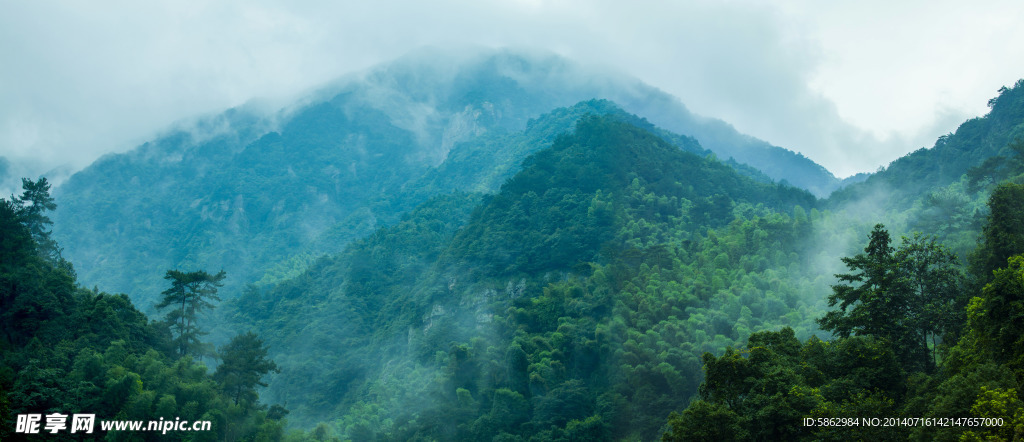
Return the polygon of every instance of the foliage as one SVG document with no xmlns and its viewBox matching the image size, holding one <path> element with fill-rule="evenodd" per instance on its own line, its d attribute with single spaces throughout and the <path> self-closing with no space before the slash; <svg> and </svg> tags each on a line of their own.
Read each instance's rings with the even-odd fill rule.
<svg viewBox="0 0 1024 442">
<path fill-rule="evenodd" d="M 982 291 L 980 301 L 976 306 L 977 312 L 971 325 L 977 334 L 979 346 L 998 363 L 1005 365 L 1016 373 L 1019 381 L 1024 381 L 1024 314 L 1024 255 L 1015 255 L 1009 259 L 1007 267 L 995 271 L 992 282 L 986 285 Z"/>
<path fill-rule="evenodd" d="M 40 253 L 45 257 L 52 260 L 60 259 L 60 251 L 55 241 L 51 239 L 49 228 L 53 223 L 45 212 L 53 211 L 57 207 L 49 193 L 50 185 L 45 177 L 36 181 L 26 178 L 22 178 L 23 192 L 21 197 L 11 199 L 12 203 L 18 204 L 21 217 L 27 226 L 32 237 L 35 242 Z"/>
<path fill-rule="evenodd" d="M 891 403 L 905 387 L 896 358 L 887 344 L 871 337 L 852 337 L 833 343 L 812 338 L 801 345 L 790 328 L 784 328 L 778 332 L 759 332 L 751 335 L 745 351 L 728 349 L 720 358 L 705 352 L 705 379 L 701 386 L 701 396 L 685 410 L 669 418 L 669 429 L 662 440 L 679 440 L 692 434 L 731 440 L 799 440 L 815 438 L 837 439 L 844 430 L 819 428 L 804 425 L 804 418 L 854 418 L 893 417 L 896 411 Z M 864 434 L 865 429 L 856 428 L 856 433 Z"/>
<path fill-rule="evenodd" d="M 267 358 L 267 349 L 259 338 L 251 332 L 235 336 L 231 342 L 222 347 L 219 352 L 222 362 L 213 375 L 214 380 L 220 383 L 225 392 L 234 399 L 234 405 L 242 404 L 248 406 L 253 406 L 258 398 L 256 390 L 257 386 L 267 387 L 267 384 L 260 380 L 265 375 L 271 372 L 280 372 L 275 363 Z"/>
<path fill-rule="evenodd" d="M 208 353 L 205 348 L 207 346 L 198 339 L 206 333 L 198 326 L 198 316 L 202 311 L 211 309 L 215 307 L 210 301 L 219 301 L 217 291 L 226 275 L 224 271 L 211 275 L 205 271 L 184 272 L 177 270 L 168 270 L 165 276 L 166 280 L 170 281 L 171 287 L 161 293 L 165 296 L 160 303 L 155 306 L 159 309 L 172 308 L 167 314 L 165 320 L 176 335 L 173 342 L 180 356 L 191 355 L 200 357 Z"/>
<path fill-rule="evenodd" d="M 699 385 L 700 352 L 734 345 L 754 328 L 787 324 L 809 332 L 813 315 L 789 314 L 790 309 L 812 309 L 799 293 L 814 293 L 821 281 L 801 278 L 800 268 L 791 264 L 804 245 L 811 219 L 800 205 L 812 206 L 815 199 L 802 191 L 747 179 L 715 159 L 684 152 L 651 133 L 614 117 L 591 116 L 580 119 L 575 132 L 556 138 L 550 148 L 526 158 L 523 169 L 474 209 L 477 198 L 436 198 L 409 214 L 403 222 L 355 243 L 336 257 L 322 259 L 302 276 L 268 289 L 254 288 L 232 307 L 240 325 L 255 326 L 279 352 L 273 356 L 282 369 L 267 393 L 293 404 L 293 421 L 308 425 L 334 416 L 334 429 L 350 438 L 488 439 L 493 437 L 592 438 L 655 437 L 671 409 L 683 406 Z M 337 350 L 310 360 L 307 345 L 327 345 Z"/>
<path fill-rule="evenodd" d="M 829 296 L 829 306 L 839 306 L 818 320 L 822 328 L 842 337 L 852 335 L 872 335 L 890 342 L 906 371 L 931 371 L 936 363 L 935 341 L 940 336 L 956 327 L 956 307 L 964 304 L 957 302 L 962 278 L 958 269 L 956 257 L 933 239 L 918 235 L 911 239 L 904 238 L 903 244 L 897 249 L 892 248 L 888 231 L 880 224 L 875 226 L 864 254 L 842 259 L 846 266 L 856 273 L 836 274 L 840 283 L 833 286 L 833 294 Z M 929 338 L 932 348 L 929 353 Z"/>
<path fill-rule="evenodd" d="M 0 289 L 3 297 L 0 301 L 0 410 L 0 440 L 14 440 L 15 418 L 18 414 L 89 413 L 100 419 L 151 421 L 161 419 L 208 420 L 213 423 L 213 432 L 192 434 L 176 432 L 163 436 L 178 440 L 194 436 L 216 440 L 258 439 L 280 433 L 285 423 L 280 420 L 286 412 L 279 410 L 273 417 L 250 396 L 249 409 L 237 408 L 218 381 L 207 373 L 207 368 L 187 356 L 179 358 L 165 324 L 149 321 L 124 294 L 114 295 L 79 287 L 69 263 L 40 251 L 53 248 L 38 228 L 47 215 L 43 209 L 52 209 L 44 181 L 35 183 L 25 180 L 40 211 L 26 210 L 22 200 L 0 200 Z M 161 434 L 111 432 L 105 435 L 109 440 L 153 439 Z"/>
<path fill-rule="evenodd" d="M 994 271 L 1006 266 L 1010 257 L 1024 250 L 1024 210 L 1020 209 L 1020 204 L 1024 199 L 1024 185 L 1011 183 L 1002 183 L 993 190 L 988 202 L 989 214 L 987 222 L 983 230 L 982 243 L 972 257 L 972 271 L 981 286 L 992 280 Z"/>
<path fill-rule="evenodd" d="M 1024 256 L 1018 244 L 1024 234 L 1012 221 L 1019 208 L 1005 201 L 1017 186 L 1002 184 L 989 198 L 991 213 L 973 262 L 976 269 L 995 253 L 1012 254 L 1006 266 L 995 270 L 987 284 L 980 290 L 961 283 L 956 258 L 933 239 L 922 236 L 906 239 L 898 249 L 892 247 L 888 232 L 877 224 L 863 253 L 842 260 L 853 273 L 838 274 L 829 302 L 833 309 L 819 321 L 824 328 L 834 330 L 838 337 L 829 343 L 812 338 L 801 346 L 789 330 L 751 334 L 746 350 L 727 349 L 721 357 L 706 353 L 701 398 L 670 418 L 663 440 L 673 440 L 691 433 L 726 439 L 783 438 L 809 440 L 837 440 L 855 438 L 934 440 L 1015 440 L 1022 436 L 1024 409 L 1018 393 L 1024 377 L 1020 323 L 1024 322 Z M 924 418 L 947 423 L 912 427 L 801 426 L 801 419 L 856 418 L 865 417 Z M 948 423 L 950 416 L 1001 419 L 1004 425 L 976 427 Z M 930 336 L 931 359 L 921 357 L 929 348 L 926 337 Z M 937 356 L 942 342 L 946 342 L 941 360 Z M 970 302 L 959 301 L 976 290 Z M 802 404 L 805 408 L 785 407 L 793 403 Z"/>
<path fill-rule="evenodd" d="M 245 284 L 280 271 L 278 264 L 296 257 L 338 253 L 350 242 L 400 221 L 401 216 L 432 197 L 456 191 L 490 194 L 517 171 L 524 157 L 547 146 L 584 114 L 613 115 L 650 131 L 685 150 L 706 155 L 705 147 L 746 174 L 806 187 L 824 197 L 838 182 L 827 170 L 803 156 L 739 133 L 726 123 L 693 115 L 679 102 L 660 91 L 628 81 L 604 77 L 619 86 L 568 79 L 572 74 L 592 75 L 556 57 L 530 57 L 499 51 L 437 70 L 437 60 L 408 60 L 384 67 L 346 85 L 333 85 L 270 115 L 244 106 L 182 124 L 127 153 L 108 155 L 70 178 L 55 192 L 62 209 L 53 215 L 58 222 L 55 234 L 79 268 L 83 282 L 129 293 L 145 309 L 157 301 L 163 282 L 150 268 L 210 268 L 226 270 L 232 277 L 223 291 L 227 298 L 241 293 Z M 671 134 L 623 111 L 620 106 L 645 115 L 686 136 Z M 617 99 L 618 105 L 594 98 Z M 693 136 L 705 141 L 702 148 Z"/>
<path fill-rule="evenodd" d="M 229 131 L 203 137 L 175 132 L 126 156 L 111 156 L 68 183 L 66 196 L 80 223 L 67 223 L 65 234 L 87 253 L 90 279 L 110 266 L 126 268 L 109 276 L 147 302 L 160 292 L 158 275 L 145 274 L 159 262 L 182 268 L 224 265 L 240 281 L 257 281 L 217 310 L 221 318 L 201 318 L 225 273 L 168 271 L 163 308 L 171 308 L 162 324 L 150 322 L 123 296 L 78 288 L 74 271 L 48 236 L 49 184 L 27 180 L 25 194 L 0 205 L 0 322 L 2 359 L 0 413 L 93 407 L 115 417 L 186 416 L 212 420 L 218 439 L 365 440 L 630 440 L 697 438 L 777 440 L 903 439 L 944 440 L 1020 437 L 1021 424 L 1023 243 L 1020 145 L 1024 82 L 1000 92 L 989 113 L 824 202 L 730 159 L 721 163 L 692 138 L 664 131 L 606 101 L 592 100 L 536 117 L 517 105 L 537 97 L 498 69 L 505 61 L 459 77 L 458 97 L 429 103 L 436 115 L 380 106 L 357 87 L 297 109 L 272 131 L 240 112 L 222 116 Z M 804 426 L 803 418 L 1004 417 L 1004 428 Z M 212 375 L 191 356 L 205 354 L 198 337 L 208 327 L 225 341 L 236 330 L 253 330 L 220 347 L 222 361 Z M 966 284 L 958 256 L 968 256 L 979 238 Z M 260 406 L 257 394 L 293 408 Z M 312 432 L 285 431 L 283 417 Z M 412 93 L 416 85 L 397 80 L 395 88 Z"/>
</svg>

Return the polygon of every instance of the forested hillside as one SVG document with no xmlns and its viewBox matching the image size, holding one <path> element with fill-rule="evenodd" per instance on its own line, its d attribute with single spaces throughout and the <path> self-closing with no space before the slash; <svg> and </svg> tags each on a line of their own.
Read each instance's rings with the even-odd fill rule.
<svg viewBox="0 0 1024 442">
<path fill-rule="evenodd" d="M 255 335 L 240 335 L 219 349 L 220 365 L 212 372 L 190 352 L 177 352 L 175 329 L 166 322 L 151 320 L 134 306 L 128 296 L 85 289 L 77 284 L 73 266 L 61 257 L 59 245 L 50 238 L 48 213 L 55 208 L 46 179 L 24 181 L 24 191 L 19 198 L 0 199 L 0 343 L 0 440 L 20 440 L 28 436 L 14 421 L 29 415 L 48 415 L 37 422 L 36 430 L 65 441 L 84 437 L 106 437 L 110 440 L 280 440 L 285 432 L 287 410 L 278 405 L 270 407 L 260 402 L 256 391 L 261 377 L 274 368 L 272 362 L 265 360 L 266 349 Z M 100 420 L 163 421 L 209 421 L 209 426 L 195 432 L 100 431 Z M 71 435 L 70 415 L 93 414 L 96 418 L 92 433 Z M 52 414 L 62 415 L 65 426 L 48 434 Z"/>
<path fill-rule="evenodd" d="M 907 210 L 918 196 L 958 181 L 966 174 L 972 186 L 981 181 L 989 185 L 1011 175 L 1001 170 L 1007 159 L 1016 155 L 1011 147 L 1014 141 L 1024 139 L 1024 79 L 1010 88 L 1000 88 L 998 96 L 988 101 L 990 111 L 987 115 L 969 120 L 961 124 L 955 132 L 939 137 L 932 148 L 919 150 L 893 161 L 888 167 L 868 177 L 864 183 L 849 186 L 830 197 L 831 206 L 838 207 L 880 193 L 888 194 L 885 207 L 900 210 Z"/>
<path fill-rule="evenodd" d="M 275 287 L 253 288 L 237 304 L 237 324 L 260 324 L 284 363 L 267 394 L 295 403 L 295 419 L 323 422 L 336 436 L 355 439 L 606 439 L 704 436 L 722 438 L 848 437 L 849 429 L 803 428 L 801 418 L 995 416 L 992 401 L 1007 401 L 1012 419 L 1016 387 L 997 358 L 962 339 L 977 339 L 970 299 L 1009 255 L 974 251 L 975 237 L 985 244 L 1006 235 L 981 228 L 989 217 L 1000 216 L 988 201 L 996 182 L 1024 173 L 1017 155 L 1000 161 L 1001 169 L 977 167 L 944 185 L 902 193 L 909 203 L 888 204 L 867 191 L 857 199 L 840 194 L 823 213 L 814 197 L 794 189 L 755 181 L 710 158 L 700 158 L 665 144 L 656 129 L 631 119 L 590 117 L 523 162 L 522 170 L 468 214 L 475 197 L 433 200 L 398 225 L 351 245 L 344 254 L 318 262 L 309 273 Z M 1001 429 L 877 428 L 877 437 L 924 438 L 1013 433 Z M 333 348 L 328 359 L 304 360 L 309 345 Z M 1011 187 L 1000 187 L 993 198 L 1012 201 Z M 984 136 L 996 139 L 1006 125 L 993 125 Z M 1005 106 L 980 120 L 999 119 Z M 298 387 L 315 378 L 317 389 Z M 911 234 L 929 225 L 925 236 Z M 670 419 L 665 413 L 688 410 Z"/>
<path fill-rule="evenodd" d="M 105 156 L 56 189 L 55 235 L 79 269 L 83 282 L 130 294 L 145 311 L 153 303 L 161 283 L 155 269 L 178 267 L 224 268 L 228 273 L 224 293 L 236 295 L 248 281 L 268 282 L 296 275 L 321 254 L 339 252 L 347 243 L 400 220 L 401 215 L 431 197 L 453 191 L 494 192 L 505 179 L 515 173 L 523 158 L 571 127 L 582 113 L 622 112 L 603 102 L 541 120 L 541 115 L 593 98 L 608 98 L 666 128 L 694 137 L 725 161 L 732 157 L 747 174 L 762 174 L 742 162 L 761 169 L 766 176 L 827 194 L 838 181 L 821 167 L 793 153 L 740 134 L 724 123 L 691 115 L 678 100 L 633 79 L 580 67 L 560 57 L 496 51 L 465 57 L 428 50 L 338 81 L 281 111 L 268 114 L 250 105 L 180 125 L 166 134 L 127 153 Z M 673 136 L 681 148 L 700 149 L 692 138 Z"/>
<path fill-rule="evenodd" d="M 196 120 L 124 154 L 108 155 L 70 179 L 50 197 L 47 179 L 24 179 L 21 196 L 0 200 L 0 439 L 12 438 L 16 415 L 87 412 L 106 419 L 211 421 L 210 432 L 173 434 L 180 440 L 560 440 L 1018 440 L 1024 438 L 1024 329 L 1024 80 L 998 92 L 987 115 L 965 122 L 954 132 L 823 199 L 841 182 L 803 156 L 739 134 L 724 122 L 694 117 L 675 99 L 632 79 L 578 66 L 558 57 L 497 51 L 465 56 L 427 50 L 340 80 L 271 115 L 247 106 Z M 140 434 L 114 433 L 107 438 L 126 441 Z M 0 182 L 12 173 L 0 157 Z M 876 417 L 897 425 L 864 425 Z"/>
<path fill-rule="evenodd" d="M 835 193 L 821 205 L 843 220 L 846 227 L 832 226 L 818 230 L 837 236 L 848 246 L 845 250 L 832 250 L 834 256 L 849 256 L 863 247 L 860 243 L 874 224 L 884 223 L 895 237 L 912 236 L 915 231 L 933 235 L 964 262 L 975 248 L 988 212 L 987 201 L 992 189 L 999 183 L 1024 173 L 1022 158 L 1024 134 L 1024 82 L 1018 81 L 1013 88 L 1001 88 L 998 95 L 989 101 L 990 111 L 987 115 L 966 121 L 953 133 L 940 137 L 933 148 L 919 150 L 894 161 L 887 168 L 869 176 L 863 183 L 855 183 Z"/>
<path fill-rule="evenodd" d="M 1024 99 L 1024 80 L 991 99 L 989 115 L 964 122 L 955 133 L 940 138 L 934 148 L 911 153 L 865 181 L 838 192 L 824 204 L 855 226 L 870 220 L 893 223 L 895 230 L 880 224 L 860 237 L 861 253 L 846 253 L 829 296 L 829 311 L 816 320 L 822 330 L 834 333 L 835 339 L 799 338 L 789 329 L 752 333 L 746 345 L 703 356 L 705 377 L 698 399 L 672 418 L 664 440 L 721 439 L 837 440 L 863 437 L 885 440 L 1018 440 L 1024 437 L 1024 404 L 1021 400 L 1020 321 L 1024 283 L 1020 271 L 1024 249 L 1024 217 L 1020 209 L 1024 196 Z M 901 240 L 889 231 L 908 232 Z M 874 418 L 882 419 L 875 426 L 864 426 Z"/>
<path fill-rule="evenodd" d="M 432 200 L 397 225 L 357 242 L 335 258 L 321 260 L 302 276 L 272 288 L 252 289 L 235 303 L 235 322 L 261 329 L 283 371 L 273 379 L 268 396 L 289 402 L 294 419 L 313 418 L 326 421 L 343 437 L 355 439 L 538 437 L 655 437 L 665 421 L 664 410 L 684 407 L 699 382 L 699 353 L 733 345 L 750 330 L 790 325 L 808 335 L 814 327 L 805 311 L 816 311 L 812 295 L 827 285 L 795 265 L 816 212 L 814 197 L 801 190 L 753 181 L 718 161 L 682 151 L 652 133 L 615 118 L 587 116 L 570 133 L 557 137 L 549 147 L 528 157 L 519 172 L 468 214 L 476 198 L 459 196 Z"/>
<path fill-rule="evenodd" d="M 708 352 L 703 356 L 705 376 L 698 400 L 670 418 L 670 428 L 662 440 L 725 439 L 836 440 L 865 437 L 888 440 L 1017 440 L 1024 436 L 1024 405 L 1019 394 L 1024 380 L 1021 320 L 1024 315 L 1024 212 L 1020 211 L 1024 185 L 1010 182 L 998 185 L 987 202 L 990 210 L 979 247 L 972 253 L 970 272 L 962 271 L 955 256 L 931 237 L 904 238 L 898 247 L 881 224 L 875 227 L 862 254 L 842 259 L 850 272 L 841 274 L 829 297 L 830 311 L 818 319 L 819 326 L 837 334 L 836 340 L 798 339 L 791 328 L 751 334 L 745 348 L 727 349 L 720 357 Z"/>
</svg>

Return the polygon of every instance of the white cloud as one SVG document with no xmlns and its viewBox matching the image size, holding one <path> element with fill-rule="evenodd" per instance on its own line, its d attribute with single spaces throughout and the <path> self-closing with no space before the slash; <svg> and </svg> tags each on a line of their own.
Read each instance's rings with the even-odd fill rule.
<svg viewBox="0 0 1024 442">
<path fill-rule="evenodd" d="M 874 169 L 907 152 L 932 144 L 936 136 L 953 130 L 960 120 L 985 113 L 985 104 L 998 88 L 1024 76 L 1023 6 L 1017 3 L 865 2 L 845 3 L 804 0 L 770 4 L 752 1 L 640 2 L 511 0 L 491 3 L 449 0 L 434 2 L 314 2 L 297 5 L 269 2 L 169 0 L 151 2 L 112 2 L 98 8 L 91 2 L 61 2 L 59 7 L 39 2 L 4 1 L 0 24 L 0 127 L 0 155 L 41 169 L 67 163 L 80 168 L 103 153 L 126 150 L 178 119 L 239 105 L 253 97 L 285 98 L 349 72 L 391 59 L 420 46 L 472 45 L 544 48 L 582 61 L 613 66 L 681 98 L 693 111 L 729 121 L 742 131 L 807 155 L 840 175 Z"/>
</svg>

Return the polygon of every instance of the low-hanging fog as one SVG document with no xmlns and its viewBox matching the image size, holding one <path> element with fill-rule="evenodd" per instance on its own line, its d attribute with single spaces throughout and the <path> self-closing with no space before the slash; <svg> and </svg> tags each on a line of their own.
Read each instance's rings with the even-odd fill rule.
<svg viewBox="0 0 1024 442">
<path fill-rule="evenodd" d="M 624 5 L 610 3 L 507 1 L 485 5 L 455 1 L 358 6 L 321 2 L 299 6 L 265 3 L 164 2 L 139 4 L 127 2 L 112 6 L 8 4 L 0 21 L 0 52 L 6 67 L 0 74 L 0 155 L 11 163 L 8 171 L 34 175 L 48 173 L 56 181 L 107 153 L 129 150 L 176 121 L 237 106 L 258 98 L 273 109 L 342 75 L 388 61 L 425 45 L 538 48 L 581 61 L 613 67 L 680 98 L 693 112 L 726 120 L 740 131 L 802 153 L 841 177 L 873 170 L 907 152 L 924 147 L 968 117 L 984 114 L 984 103 L 1000 86 L 1013 84 L 1024 62 L 1010 42 L 1024 41 L 1018 27 L 1024 8 L 1017 2 L 994 2 L 983 8 L 910 1 L 897 7 L 861 3 L 839 7 L 801 0 L 772 6 L 751 2 L 671 4 L 658 2 Z M 9 194 L 18 185 L 5 174 L 0 180 Z"/>
</svg>

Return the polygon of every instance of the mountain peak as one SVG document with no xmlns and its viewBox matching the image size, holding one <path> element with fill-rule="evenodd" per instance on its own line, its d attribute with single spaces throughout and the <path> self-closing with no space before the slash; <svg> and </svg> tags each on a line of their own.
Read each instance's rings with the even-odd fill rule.
<svg viewBox="0 0 1024 442">
<path fill-rule="evenodd" d="M 784 181 L 810 191 L 818 197 L 824 197 L 843 184 L 828 171 L 802 155 L 738 132 L 728 123 L 712 118 L 695 115 L 678 99 L 637 79 L 611 69 L 584 65 L 554 53 L 534 50 L 473 48 L 461 51 L 431 47 L 412 52 L 393 61 L 371 68 L 359 75 L 345 78 L 319 93 L 320 98 L 348 108 L 370 108 L 388 115 L 396 126 L 415 132 L 430 153 L 424 157 L 436 163 L 446 155 L 448 146 L 440 146 L 450 117 L 469 108 L 486 109 L 494 126 L 509 130 L 522 130 L 529 119 L 553 109 L 592 99 L 607 99 L 616 103 L 626 111 L 646 118 L 656 125 L 673 132 L 694 137 L 706 148 L 724 160 L 731 158 L 760 170 L 775 181 Z"/>
</svg>

